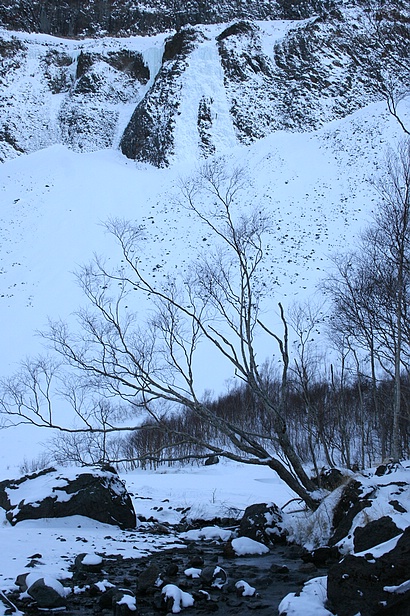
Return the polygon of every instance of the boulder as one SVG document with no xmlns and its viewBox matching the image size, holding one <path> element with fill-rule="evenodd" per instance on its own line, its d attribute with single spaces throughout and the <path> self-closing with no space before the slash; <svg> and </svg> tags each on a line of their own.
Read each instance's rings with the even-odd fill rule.
<svg viewBox="0 0 410 616">
<path fill-rule="evenodd" d="M 370 507 L 372 503 L 369 497 L 369 491 L 358 480 L 352 480 L 344 488 L 337 505 L 334 510 L 332 523 L 333 533 L 328 545 L 333 546 L 346 537 L 351 529 L 353 521 L 357 514 L 365 508 Z"/>
<path fill-rule="evenodd" d="M 50 577 L 41 577 L 37 579 L 28 587 L 27 592 L 36 602 L 39 608 L 53 609 L 58 608 L 65 607 L 66 603 L 66 590 L 58 580 Z"/>
<path fill-rule="evenodd" d="M 51 468 L 40 472 L 25 476 L 16 480 L 7 480 L 0 483 L 0 504 L 6 511 L 6 518 L 13 525 L 25 519 L 56 518 L 77 515 L 85 516 L 103 523 L 117 525 L 121 528 L 136 528 L 136 517 L 131 499 L 123 483 L 113 469 L 107 470 L 99 468 L 75 469 L 63 469 L 59 471 Z"/>
<path fill-rule="evenodd" d="M 363 616 L 375 616 L 379 614 L 391 614 L 395 616 L 409 616 L 410 594 L 409 574 L 410 566 L 410 526 L 402 534 L 395 545 L 392 539 L 393 548 L 377 557 L 379 550 L 375 550 L 376 557 L 370 552 L 364 556 L 347 555 L 342 561 L 330 568 L 328 575 L 327 588 L 328 599 L 338 616 L 354 616 L 359 613 Z"/>
<path fill-rule="evenodd" d="M 219 457 L 215 455 L 211 455 L 213 456 L 210 456 L 205 460 L 204 465 L 207 466 L 215 465 L 219 463 Z"/>
<path fill-rule="evenodd" d="M 129 590 L 121 589 L 116 590 L 118 591 L 114 591 L 112 598 L 113 616 L 136 616 L 137 612 L 137 605 L 135 595 Z"/>
<path fill-rule="evenodd" d="M 96 554 L 80 553 L 75 559 L 74 568 L 76 572 L 96 573 L 100 573 L 102 570 L 104 562 L 102 557 Z"/>
<path fill-rule="evenodd" d="M 321 546 L 311 551 L 303 552 L 301 556 L 302 560 L 306 563 L 313 563 L 317 567 L 324 567 L 335 562 L 339 560 L 340 556 L 338 549 L 334 545 L 333 547 L 327 546 Z"/>
<path fill-rule="evenodd" d="M 327 490 L 332 491 L 336 489 L 346 481 L 346 475 L 342 473 L 339 469 L 335 468 L 331 468 L 329 469 L 322 469 L 319 476 L 319 484 L 322 488 Z"/>
<path fill-rule="evenodd" d="M 159 567 L 154 563 L 148 565 L 139 575 L 137 581 L 137 586 L 138 594 L 149 594 L 154 592 L 157 587 L 157 582 L 160 575 Z"/>
<path fill-rule="evenodd" d="M 354 532 L 354 550 L 356 553 L 365 551 L 371 548 L 387 541 L 398 535 L 402 532 L 389 516 L 384 516 L 376 520 L 370 522 L 363 527 L 357 527 Z"/>
<path fill-rule="evenodd" d="M 238 536 L 247 537 L 265 545 L 285 541 L 286 533 L 282 524 L 283 520 L 280 509 L 274 504 L 261 503 L 252 505 L 247 507 L 241 520 L 238 532 Z"/>
</svg>

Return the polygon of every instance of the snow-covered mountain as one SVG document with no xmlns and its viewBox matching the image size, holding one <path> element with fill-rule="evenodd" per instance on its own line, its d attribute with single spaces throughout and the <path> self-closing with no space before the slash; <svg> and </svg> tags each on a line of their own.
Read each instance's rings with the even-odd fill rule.
<svg viewBox="0 0 410 616">
<path fill-rule="evenodd" d="M 188 144 L 195 146 L 198 158 L 221 153 L 239 143 L 248 144 L 278 130 L 309 131 L 385 97 L 385 91 L 394 80 L 394 88 L 400 92 L 409 87 L 408 56 L 408 28 L 404 16 L 387 9 L 382 21 L 386 25 L 382 33 L 374 20 L 381 14 L 359 7 L 328 7 L 327 3 L 283 3 L 283 11 L 277 4 L 248 2 L 234 12 L 234 3 L 212 4 L 213 18 L 207 18 L 206 2 L 192 24 L 172 32 L 158 25 L 157 35 L 66 39 L 1 30 L 0 35 L 0 159 L 5 160 L 21 153 L 29 153 L 51 145 L 62 144 L 78 152 L 120 147 L 127 157 L 165 167 L 185 153 Z M 6 25 L 14 24 L 13 12 L 17 5 L 22 21 L 16 24 L 29 30 L 46 31 L 44 18 L 35 25 L 24 22 L 23 17 L 28 11 L 28 3 L 3 3 L 2 21 Z M 59 7 L 62 12 L 83 5 L 84 11 L 97 11 L 103 33 L 103 5 L 113 11 L 125 6 L 130 13 L 133 3 L 68 2 Z M 30 3 L 32 19 L 38 9 L 55 15 L 57 3 Z M 299 7 L 297 13 L 308 17 L 300 19 L 266 21 L 267 17 L 293 14 L 292 5 Z M 162 5 L 154 3 L 145 8 L 162 15 Z M 180 8 L 187 21 L 194 2 Z M 237 19 L 229 24 L 220 22 L 239 16 L 253 19 Z M 167 7 L 165 13 L 176 15 L 173 7 Z M 68 34 L 52 28 L 57 34 Z"/>
<path fill-rule="evenodd" d="M 385 87 L 390 84 L 401 95 L 395 100 L 400 118 L 409 126 L 410 113 L 409 97 L 405 95 L 407 72 L 397 68 L 410 47 L 404 45 L 409 30 L 401 14 L 388 13 L 388 31 L 398 33 L 386 51 L 374 36 L 373 23 L 360 3 L 325 11 L 310 3 L 281 2 L 295 11 L 276 15 L 267 3 L 242 3 L 241 19 L 227 23 L 232 13 L 167 32 L 155 26 L 155 34 L 64 38 L 41 32 L 47 29 L 15 22 L 13 18 L 57 3 L 0 2 L 4 28 L 0 32 L 0 242 L 0 376 L 15 372 L 20 361 L 41 351 L 42 341 L 37 332 L 46 328 L 48 317 L 75 321 L 70 315 L 86 302 L 73 273 L 96 253 L 115 265 L 122 256 L 101 223 L 114 216 L 135 221 L 145 227 L 146 267 L 155 277 L 166 271 L 184 272 L 199 250 L 207 248 L 206 236 L 177 199 L 179 178 L 189 176 L 203 160 L 224 155 L 228 168 L 239 165 L 247 172 L 242 206 L 259 203 L 270 213 L 273 228 L 267 248 L 271 261 L 266 275 L 272 283 L 269 309 L 275 317 L 279 300 L 286 306 L 315 294 L 315 284 L 326 272 L 332 252 L 350 245 L 370 214 L 376 197 L 368 177 L 382 172 L 384 151 L 404 136 L 401 126 L 387 109 Z M 198 373 L 198 390 L 222 389 L 230 377 L 216 357 L 206 357 Z M 26 455 L 23 431 L 1 431 L 0 459 L 7 463 L 11 455 L 21 460 Z M 117 3 L 64 3 L 58 7 L 83 5 L 88 9 Z M 248 14 L 244 8 L 258 5 L 266 13 Z M 272 349 L 261 348 L 259 356 L 261 363 Z M 382 66 L 382 75 L 373 69 Z"/>
</svg>

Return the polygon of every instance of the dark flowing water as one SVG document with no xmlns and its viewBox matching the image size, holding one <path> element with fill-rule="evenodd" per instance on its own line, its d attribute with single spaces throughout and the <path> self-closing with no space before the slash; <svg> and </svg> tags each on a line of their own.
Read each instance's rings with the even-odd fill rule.
<svg viewBox="0 0 410 616">
<path fill-rule="evenodd" d="M 254 611 L 263 616 L 275 616 L 280 601 L 289 593 L 300 591 L 303 585 L 308 579 L 326 574 L 325 570 L 304 564 L 300 557 L 300 549 L 290 546 L 275 546 L 268 555 L 247 557 L 224 558 L 221 544 L 189 544 L 186 548 L 162 551 L 142 559 L 124 559 L 120 556 L 106 556 L 102 572 L 94 573 L 82 571 L 74 573 L 73 584 L 83 588 L 84 592 L 69 595 L 65 612 L 68 616 L 113 616 L 129 616 L 113 604 L 112 589 L 102 593 L 93 584 L 106 580 L 118 588 L 136 592 L 139 616 L 159 616 L 167 613 L 171 610 L 161 603 L 161 590 L 153 584 L 142 594 L 138 589 L 138 578 L 150 567 L 158 570 L 160 578 L 166 583 L 173 584 L 196 597 L 194 606 L 181 610 L 184 616 L 216 613 L 220 616 L 248 616 Z M 227 581 L 220 589 L 200 579 L 189 579 L 183 572 L 194 564 L 200 569 L 220 567 L 227 573 Z M 242 579 L 257 591 L 254 597 L 245 597 L 239 596 L 234 584 Z M 40 614 L 36 606 L 27 600 L 23 602 L 14 595 L 13 600 L 21 611 L 27 614 Z M 209 594 L 207 598 L 203 591 Z"/>
</svg>

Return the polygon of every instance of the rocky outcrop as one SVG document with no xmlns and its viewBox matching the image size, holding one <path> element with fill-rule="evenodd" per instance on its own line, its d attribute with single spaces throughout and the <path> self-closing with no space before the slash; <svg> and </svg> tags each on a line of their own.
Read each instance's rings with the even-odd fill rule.
<svg viewBox="0 0 410 616">
<path fill-rule="evenodd" d="M 389 516 L 382 516 L 381 518 L 372 521 L 361 527 L 356 527 L 354 534 L 354 552 L 357 553 L 366 551 L 401 534 L 401 531 Z"/>
<path fill-rule="evenodd" d="M 333 523 L 332 521 L 333 533 L 328 545 L 333 546 L 347 536 L 351 529 L 355 518 L 364 508 L 371 507 L 371 501 L 369 497 L 373 491 L 365 487 L 357 480 L 351 480 L 344 488 L 338 503 L 333 512 Z"/>
<path fill-rule="evenodd" d="M 136 0 L 94 0 L 0 0 L 0 24 L 11 29 L 44 33 L 67 37 L 104 35 L 121 36 L 136 34 L 147 34 L 179 28 L 188 24 L 210 24 L 228 22 L 234 19 L 296 19 L 305 18 L 323 11 L 328 11 L 341 0 L 306 0 L 299 2 L 288 0 L 220 0 L 216 2 L 209 0 L 180 0 L 176 9 L 173 0 L 147 0 L 143 3 Z"/>
<path fill-rule="evenodd" d="M 122 152 L 129 158 L 143 162 L 147 162 L 159 167 L 167 166 L 174 151 L 174 128 L 178 111 L 182 86 L 180 78 L 187 65 L 187 58 L 201 38 L 201 34 L 190 27 L 178 32 L 166 41 L 161 68 L 150 91 L 136 108 L 125 131 L 120 144 Z"/>
<path fill-rule="evenodd" d="M 134 102 L 140 97 L 141 87 L 146 85 L 150 77 L 149 69 L 145 64 L 141 53 L 124 48 L 117 51 L 111 51 L 106 54 L 81 52 L 77 58 L 75 78 L 59 112 L 59 124 L 63 142 L 79 152 L 112 147 L 118 123 L 121 107 L 127 103 Z"/>
<path fill-rule="evenodd" d="M 22 153 L 29 153 L 60 142 L 76 151 L 93 151 L 118 145 L 116 141 L 118 131 L 123 130 L 131 112 L 131 109 L 123 121 L 124 111 L 131 105 L 132 109 L 144 95 L 151 74 L 140 51 L 112 40 L 103 53 L 97 44 L 95 51 L 92 45 L 77 49 L 68 44 L 55 42 L 29 41 L 25 42 L 6 34 L 0 40 L 0 161 L 10 158 Z"/>
<path fill-rule="evenodd" d="M 275 43 L 272 55 L 265 52 L 260 29 L 250 22 L 235 23 L 218 36 L 218 46 L 225 77 L 225 86 L 230 103 L 231 113 L 238 140 L 247 144 L 277 130 L 292 130 L 303 131 L 316 129 L 331 120 L 344 117 L 366 104 L 382 97 L 377 80 L 367 71 L 363 71 L 363 58 L 367 53 L 366 49 L 352 53 L 351 41 L 354 32 L 361 29 L 358 24 L 348 23 L 342 13 L 336 12 L 315 18 L 292 29 L 280 40 Z"/>
<path fill-rule="evenodd" d="M 60 471 L 50 468 L 38 473 L 27 475 L 16 480 L 5 480 L 0 483 L 0 506 L 6 510 L 6 518 L 13 525 L 25 519 L 57 518 L 76 515 L 82 515 L 106 524 L 117 525 L 121 528 L 136 528 L 136 518 L 132 502 L 123 483 L 115 472 L 107 470 L 96 469 L 66 470 Z"/>
<path fill-rule="evenodd" d="M 144 39 L 109 39 L 90 41 L 44 40 L 29 36 L 26 40 L 3 31 L 0 43 L 0 161 L 59 143 L 81 153 L 118 146 L 128 158 L 162 167 L 169 165 L 180 156 L 190 156 L 194 151 L 202 158 L 224 153 L 238 143 L 249 144 L 277 130 L 298 131 L 314 130 L 335 119 L 341 118 L 370 103 L 384 98 L 394 102 L 410 87 L 409 55 L 410 43 L 410 14 L 403 9 L 402 13 L 385 8 L 372 22 L 360 2 L 355 12 L 329 2 L 279 0 L 274 3 L 264 2 L 235 3 L 235 22 L 210 28 L 177 24 L 178 29 L 171 36 L 159 35 L 149 43 Z M 44 11 L 54 15 L 75 11 L 81 6 L 81 19 L 90 18 L 97 32 L 107 10 L 113 16 L 120 5 L 115 2 L 51 2 L 41 2 Z M 189 24 L 229 21 L 233 6 L 227 0 L 226 4 L 188 2 L 169 14 L 184 21 L 187 14 L 196 14 Z M 168 14 L 165 4 L 140 5 L 129 0 L 126 4 L 128 19 L 135 12 L 152 9 L 152 20 L 158 10 L 164 20 Z M 263 17 L 270 18 L 281 15 L 312 18 L 273 26 L 252 20 Z M 7 2 L 8 25 L 12 28 L 15 2 Z M 40 2 L 32 2 L 30 16 L 35 21 Z M 18 4 L 22 20 L 29 3 L 22 0 Z M 78 24 L 69 28 L 78 34 L 80 28 Z M 107 23 L 102 33 L 112 32 Z M 39 27 L 27 25 L 28 29 L 39 31 Z"/>
<path fill-rule="evenodd" d="M 410 585 L 409 581 L 410 559 L 410 528 L 407 528 L 402 534 L 394 547 L 379 557 L 375 556 L 370 552 L 364 556 L 349 555 L 329 570 L 327 588 L 328 598 L 338 616 L 353 616 L 359 613 L 363 616 L 375 616 L 379 614 L 394 614 L 394 616 L 407 616 L 410 602 Z"/>
</svg>

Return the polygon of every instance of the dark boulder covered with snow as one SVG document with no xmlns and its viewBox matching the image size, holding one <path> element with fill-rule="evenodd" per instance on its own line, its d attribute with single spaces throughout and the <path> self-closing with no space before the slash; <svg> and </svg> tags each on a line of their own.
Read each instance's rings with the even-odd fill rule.
<svg viewBox="0 0 410 616">
<path fill-rule="evenodd" d="M 391 517 L 387 516 L 382 516 L 381 518 L 371 521 L 362 527 L 360 526 L 355 528 L 354 535 L 354 552 L 357 553 L 366 551 L 397 536 L 402 532 L 393 521 Z"/>
<path fill-rule="evenodd" d="M 6 518 L 13 525 L 25 519 L 56 518 L 77 515 L 85 516 L 100 522 L 118 526 L 122 528 L 136 528 L 136 517 L 131 499 L 123 483 L 113 469 L 105 470 L 98 468 L 73 468 L 56 470 L 53 467 L 45 470 L 13 480 L 7 480 L 0 482 L 0 506 L 6 510 Z"/>
<path fill-rule="evenodd" d="M 70 591 L 66 588 L 55 578 L 49 575 L 44 576 L 40 573 L 32 572 L 17 576 L 15 583 L 21 593 L 27 593 L 35 601 L 40 609 L 57 609 L 66 607 L 66 598 Z"/>
<path fill-rule="evenodd" d="M 351 529 L 355 517 L 364 509 L 371 506 L 371 489 L 367 488 L 359 480 L 352 480 L 344 487 L 338 503 L 334 511 L 332 524 L 333 530 L 333 534 L 329 541 L 329 545 L 333 546 L 347 536 Z"/>
<path fill-rule="evenodd" d="M 281 511 L 275 504 L 259 503 L 247 507 L 241 520 L 238 532 L 239 536 L 247 537 L 261 543 L 268 545 L 274 542 L 284 542 L 286 535 L 282 522 L 283 522 Z"/>
<path fill-rule="evenodd" d="M 338 616 L 353 616 L 359 613 L 363 616 L 375 616 L 381 614 L 394 614 L 394 616 L 408 616 L 410 603 L 410 583 L 409 579 L 410 563 L 410 526 L 402 534 L 396 543 L 394 539 L 391 540 L 392 548 L 388 551 L 388 543 L 384 554 L 379 547 L 363 556 L 348 555 L 339 563 L 330 568 L 328 576 L 327 591 L 330 606 Z"/>
</svg>

